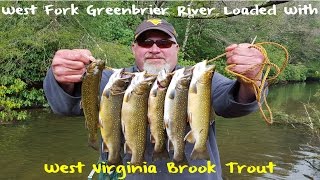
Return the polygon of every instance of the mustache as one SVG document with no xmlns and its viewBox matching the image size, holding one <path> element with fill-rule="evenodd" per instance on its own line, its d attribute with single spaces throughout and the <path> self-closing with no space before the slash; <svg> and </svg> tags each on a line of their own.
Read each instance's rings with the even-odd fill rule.
<svg viewBox="0 0 320 180">
<path fill-rule="evenodd" d="M 156 55 L 147 55 L 146 54 L 145 59 L 166 59 L 162 56 Z"/>
</svg>

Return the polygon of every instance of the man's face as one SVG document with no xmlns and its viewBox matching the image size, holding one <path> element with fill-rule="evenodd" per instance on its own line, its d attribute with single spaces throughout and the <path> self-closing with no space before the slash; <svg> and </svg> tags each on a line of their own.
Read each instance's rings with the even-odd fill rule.
<svg viewBox="0 0 320 180">
<path fill-rule="evenodd" d="M 132 50 L 135 57 L 137 67 L 138 67 L 140 71 L 144 70 L 152 74 L 156 74 L 163 69 L 167 69 L 167 72 L 172 72 L 176 65 L 177 65 L 179 46 L 178 44 L 172 44 L 172 46 L 168 48 L 164 48 L 158 47 L 155 43 L 150 47 L 145 47 L 139 46 L 137 42 L 136 42 L 132 44 Z M 175 42 L 175 39 L 170 37 L 170 36 L 165 33 L 161 31 L 151 30 L 144 32 L 143 34 L 139 36 L 138 41 L 148 41 L 153 40 L 151 41 L 164 40 L 170 40 Z"/>
</svg>

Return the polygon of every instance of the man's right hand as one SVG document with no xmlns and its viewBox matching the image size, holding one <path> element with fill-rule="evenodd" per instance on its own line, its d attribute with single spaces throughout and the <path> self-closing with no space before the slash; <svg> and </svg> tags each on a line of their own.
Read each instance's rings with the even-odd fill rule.
<svg viewBox="0 0 320 180">
<path fill-rule="evenodd" d="M 94 60 L 94 58 L 89 50 L 85 49 L 74 49 L 72 50 L 64 49 L 62 50 L 58 50 L 55 54 L 51 65 L 54 76 L 56 80 L 60 85 L 67 93 L 72 94 L 74 89 L 74 84 L 78 82 L 81 82 L 81 78 L 84 73 L 86 69 L 85 65 L 89 64 L 90 62 Z"/>
</svg>

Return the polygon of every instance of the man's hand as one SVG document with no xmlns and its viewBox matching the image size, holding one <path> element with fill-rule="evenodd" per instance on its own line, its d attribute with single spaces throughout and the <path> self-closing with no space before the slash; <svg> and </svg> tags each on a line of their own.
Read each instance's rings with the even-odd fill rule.
<svg viewBox="0 0 320 180">
<path fill-rule="evenodd" d="M 231 70 L 237 73 L 242 74 L 246 77 L 250 79 L 255 79 L 258 86 L 260 86 L 261 82 L 261 74 L 258 78 L 257 75 L 261 69 L 261 66 L 257 66 L 258 64 L 262 64 L 264 60 L 262 53 L 258 50 L 254 48 L 250 48 L 251 44 L 245 43 L 241 44 L 233 44 L 229 46 L 225 49 L 226 51 L 227 63 L 228 65 L 235 64 L 230 70 Z M 240 82 L 240 88 L 239 93 L 237 97 L 238 102 L 243 103 L 247 103 L 251 102 L 255 100 L 255 96 L 254 91 L 252 85 L 245 82 L 239 78 L 238 77 L 238 81 Z M 251 68 L 255 66 L 257 68 Z M 250 71 L 247 70 L 250 69 Z"/>
<path fill-rule="evenodd" d="M 90 61 L 94 60 L 90 51 L 86 49 L 78 49 L 70 50 L 64 49 L 56 52 L 51 65 L 54 76 L 57 81 L 60 85 L 67 93 L 72 94 L 72 93 L 74 89 L 74 84 L 78 82 L 81 82 L 81 78 L 86 69 L 85 65 L 90 63 Z"/>
</svg>

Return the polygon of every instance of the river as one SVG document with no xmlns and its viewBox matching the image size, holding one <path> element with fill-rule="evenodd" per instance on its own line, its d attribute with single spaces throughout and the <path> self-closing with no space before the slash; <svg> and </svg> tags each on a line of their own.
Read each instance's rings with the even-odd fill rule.
<svg viewBox="0 0 320 180">
<path fill-rule="evenodd" d="M 220 117 L 216 118 L 218 143 L 224 175 L 225 179 L 307 179 L 306 175 L 315 179 L 320 179 L 320 171 L 315 168 L 320 169 L 320 143 L 319 138 L 313 135 L 308 129 L 290 125 L 282 126 L 277 125 L 267 126 L 258 112 L 241 118 L 229 119 L 224 119 Z M 34 180 L 41 179 L 86 179 L 92 168 L 92 164 L 97 162 L 99 154 L 86 145 L 87 133 L 84 127 L 84 117 L 64 117 L 56 115 L 45 109 L 38 110 L 30 110 L 30 118 L 22 124 L 13 126 L 0 126 L 0 179 Z M 271 87 L 268 100 L 273 110 L 281 110 L 288 114 L 306 114 L 302 103 L 315 103 L 320 110 L 320 102 L 313 97 L 317 89 L 320 89 L 320 83 L 300 83 L 296 84 L 280 85 Z M 240 174 L 236 169 L 232 174 L 229 167 L 224 164 L 234 162 L 240 165 L 253 166 L 261 166 L 268 165 L 270 161 L 276 165 L 272 173 L 248 173 L 245 167 Z M 85 165 L 82 172 L 75 171 L 75 173 L 63 173 L 49 174 L 44 171 L 44 164 L 76 165 L 80 162 Z"/>
</svg>

